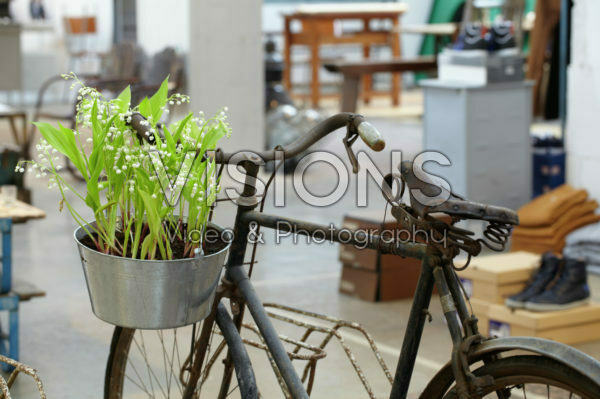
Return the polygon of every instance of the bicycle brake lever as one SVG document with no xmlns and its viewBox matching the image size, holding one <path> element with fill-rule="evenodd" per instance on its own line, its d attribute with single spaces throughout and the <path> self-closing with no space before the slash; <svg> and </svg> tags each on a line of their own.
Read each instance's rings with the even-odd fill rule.
<svg viewBox="0 0 600 399">
<path fill-rule="evenodd" d="M 343 141 L 345 147 L 353 169 L 354 174 L 358 173 L 359 167 L 358 161 L 356 157 L 351 148 L 352 145 L 356 140 L 359 137 L 357 132 L 352 133 L 350 127 L 348 127 L 346 136 Z"/>
</svg>

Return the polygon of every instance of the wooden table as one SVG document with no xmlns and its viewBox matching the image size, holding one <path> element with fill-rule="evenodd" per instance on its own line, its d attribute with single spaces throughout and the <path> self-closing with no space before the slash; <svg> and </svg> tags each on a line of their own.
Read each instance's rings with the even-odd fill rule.
<svg viewBox="0 0 600 399">
<path fill-rule="evenodd" d="M 13 223 L 20 223 L 25 222 L 32 219 L 38 219 L 45 218 L 46 215 L 44 211 L 40 209 L 23 202 L 16 200 L 13 206 L 8 207 L 0 203 L 0 219 L 11 219 Z"/>
<path fill-rule="evenodd" d="M 425 56 L 412 59 L 405 59 L 401 58 L 381 61 L 370 60 L 355 62 L 337 62 L 327 63 L 323 66 L 330 72 L 340 72 L 343 76 L 341 112 L 356 112 L 358 96 L 359 80 L 374 73 L 385 72 L 406 72 L 429 71 L 437 69 L 437 61 L 435 57 L 431 56 Z"/>
<path fill-rule="evenodd" d="M 9 311 L 8 334 L 0 331 L 0 354 L 18 361 L 19 357 L 19 302 L 39 296 L 44 296 L 45 292 L 28 282 L 15 280 L 13 284 L 12 273 L 12 223 L 21 223 L 31 219 L 38 219 L 46 217 L 44 211 L 17 200 L 14 205 L 9 207 L 0 204 L 0 232 L 2 236 L 2 255 L 1 259 L 2 273 L 0 280 L 0 311 Z M 11 371 L 11 366 L 2 363 L 3 371 Z"/>
<path fill-rule="evenodd" d="M 284 59 L 286 66 L 284 72 L 284 85 L 291 91 L 291 47 L 295 45 L 304 45 L 310 47 L 311 61 L 311 97 L 312 105 L 317 107 L 321 96 L 320 92 L 319 73 L 320 64 L 319 55 L 319 48 L 325 44 L 360 44 L 363 48 L 363 57 L 368 58 L 370 54 L 370 47 L 377 44 L 390 46 L 394 57 L 401 57 L 401 46 L 399 36 L 396 32 L 400 25 L 400 16 L 408 9 L 405 3 L 350 3 L 348 4 L 317 4 L 298 7 L 295 13 L 284 15 L 285 21 L 284 37 L 285 41 Z M 363 30 L 349 33 L 337 32 L 333 22 L 341 20 L 363 20 Z M 393 73 L 391 92 L 394 105 L 398 105 L 400 101 L 401 82 L 399 73 Z M 392 22 L 393 29 L 377 31 L 370 28 L 371 20 L 388 20 Z M 365 75 L 363 79 L 365 101 L 368 102 L 371 92 L 371 75 Z M 299 32 L 292 32 L 291 27 L 293 21 L 300 21 L 303 29 Z"/>
</svg>

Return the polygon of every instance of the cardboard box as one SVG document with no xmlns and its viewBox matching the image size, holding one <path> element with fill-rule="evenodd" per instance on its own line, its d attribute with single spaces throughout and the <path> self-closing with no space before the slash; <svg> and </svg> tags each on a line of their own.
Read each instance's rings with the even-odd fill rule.
<svg viewBox="0 0 600 399">
<path fill-rule="evenodd" d="M 407 266 L 407 263 L 415 263 L 410 260 L 393 255 L 379 255 L 376 250 L 359 248 L 352 245 L 346 245 L 340 244 L 339 259 L 343 264 L 354 267 L 373 271 L 388 270 Z M 343 229 L 354 230 L 359 230 L 375 234 L 379 234 L 381 230 L 383 213 L 381 210 L 373 211 L 367 210 L 348 214 L 344 219 L 342 226 Z M 402 229 L 401 225 L 388 213 L 383 229 L 390 234 L 398 229 Z M 449 223 L 451 217 L 441 214 L 435 216 Z M 401 233 L 400 239 L 408 240 L 408 234 Z"/>
<path fill-rule="evenodd" d="M 513 336 L 529 336 L 549 339 L 570 345 L 585 342 L 600 340 L 600 304 L 594 303 L 562 311 L 546 312 L 534 312 L 526 310 L 513 310 L 503 305 L 486 303 L 475 299 L 472 303 L 474 312 L 479 319 L 479 326 L 481 334 L 500 337 Z"/>
<path fill-rule="evenodd" d="M 368 301 L 386 301 L 410 298 L 414 295 L 421 268 L 421 260 L 391 255 L 381 255 L 375 250 L 363 249 L 350 245 L 340 245 L 339 258 L 343 265 L 339 290 L 343 293 L 355 296 Z M 345 217 L 342 228 L 355 231 L 359 230 L 378 235 L 381 230 L 383 214 L 382 210 L 372 211 L 367 210 L 349 214 Z M 383 229 L 391 232 L 401 228 L 401 225 L 388 213 Z M 450 217 L 439 214 L 438 217 L 450 222 Z M 408 240 L 408 233 L 400 235 L 400 239 Z"/>
<path fill-rule="evenodd" d="M 539 267 L 540 261 L 540 255 L 522 251 L 495 255 L 483 256 L 472 259 L 471 263 L 468 268 L 457 273 L 470 297 L 492 303 L 503 304 L 506 298 L 523 290 L 532 273 Z M 456 262 L 459 267 L 462 262 Z"/>
<path fill-rule="evenodd" d="M 339 292 L 357 297 L 363 300 L 377 302 L 411 298 L 415 292 L 421 265 L 420 261 L 416 259 L 403 259 L 399 258 L 402 262 L 402 267 L 390 268 L 385 269 L 379 272 L 347 265 L 343 265 L 340 281 Z"/>
<path fill-rule="evenodd" d="M 364 249 L 351 245 L 346 245 L 340 244 L 339 260 L 346 265 L 373 271 L 378 271 L 380 267 L 378 254 L 376 250 Z M 377 234 L 381 229 L 382 225 L 381 221 L 383 214 L 379 209 L 378 211 L 362 211 L 349 214 L 345 217 L 342 225 L 342 229 L 353 230 L 360 230 Z M 400 226 L 392 216 L 388 214 L 384 226 L 384 230 L 394 230 Z M 384 264 L 386 268 L 392 266 L 389 261 Z"/>
</svg>

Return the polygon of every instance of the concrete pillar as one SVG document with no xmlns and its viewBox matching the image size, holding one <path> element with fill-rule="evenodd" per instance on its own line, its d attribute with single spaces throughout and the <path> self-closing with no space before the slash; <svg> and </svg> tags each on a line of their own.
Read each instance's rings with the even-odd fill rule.
<svg viewBox="0 0 600 399">
<path fill-rule="evenodd" d="M 222 140 L 220 146 L 227 150 L 262 150 L 264 141 L 263 124 L 263 116 L 264 79 L 261 28 L 261 0 L 204 0 L 189 2 L 189 27 L 190 32 L 187 70 L 189 93 L 192 99 L 191 110 L 196 111 L 202 110 L 209 116 L 224 106 L 228 107 L 233 133 L 231 138 Z"/>
<path fill-rule="evenodd" d="M 575 0 L 573 8 L 571 46 L 571 62 L 568 73 L 567 120 L 566 145 L 567 153 L 567 181 L 574 186 L 587 189 L 591 197 L 600 200 L 600 48 L 597 41 L 600 34 L 600 25 L 597 20 L 600 13 L 600 2 L 596 0 Z"/>
</svg>

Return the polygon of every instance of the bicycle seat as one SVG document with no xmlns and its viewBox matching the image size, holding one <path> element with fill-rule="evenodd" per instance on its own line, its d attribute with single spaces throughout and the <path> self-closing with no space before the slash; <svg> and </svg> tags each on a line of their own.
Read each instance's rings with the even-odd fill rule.
<svg viewBox="0 0 600 399">
<path fill-rule="evenodd" d="M 403 161 L 400 165 L 401 178 L 406 186 L 409 190 L 411 208 L 421 217 L 431 213 L 441 212 L 452 216 L 456 216 L 463 219 L 480 220 L 505 224 L 518 225 L 518 216 L 516 212 L 507 208 L 479 203 L 467 200 L 462 198 L 436 183 L 421 167 L 415 165 L 410 161 Z"/>
</svg>

